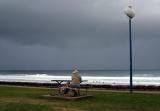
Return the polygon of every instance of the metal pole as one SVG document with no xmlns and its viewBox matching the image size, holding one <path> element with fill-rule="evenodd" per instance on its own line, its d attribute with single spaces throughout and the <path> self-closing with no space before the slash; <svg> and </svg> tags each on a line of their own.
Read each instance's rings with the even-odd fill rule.
<svg viewBox="0 0 160 111">
<path fill-rule="evenodd" d="M 131 19 L 129 19 L 129 36 L 130 50 L 130 92 L 134 91 L 133 90 L 132 76 L 132 39 L 131 26 Z"/>
</svg>

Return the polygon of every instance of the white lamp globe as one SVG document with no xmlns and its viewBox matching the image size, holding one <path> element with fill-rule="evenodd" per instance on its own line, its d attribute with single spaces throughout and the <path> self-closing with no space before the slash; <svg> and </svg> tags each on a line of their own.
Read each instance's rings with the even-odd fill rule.
<svg viewBox="0 0 160 111">
<path fill-rule="evenodd" d="M 132 19 L 135 15 L 135 12 L 132 7 L 133 6 L 128 6 L 124 11 L 124 13 L 130 18 L 128 19 Z"/>
</svg>

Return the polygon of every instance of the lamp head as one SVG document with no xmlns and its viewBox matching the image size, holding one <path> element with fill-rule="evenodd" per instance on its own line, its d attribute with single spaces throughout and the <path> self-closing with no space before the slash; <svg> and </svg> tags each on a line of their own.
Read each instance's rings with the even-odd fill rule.
<svg viewBox="0 0 160 111">
<path fill-rule="evenodd" d="M 124 13 L 130 18 L 128 19 L 132 19 L 135 15 L 135 12 L 132 7 L 133 6 L 128 6 L 124 11 Z"/>
</svg>

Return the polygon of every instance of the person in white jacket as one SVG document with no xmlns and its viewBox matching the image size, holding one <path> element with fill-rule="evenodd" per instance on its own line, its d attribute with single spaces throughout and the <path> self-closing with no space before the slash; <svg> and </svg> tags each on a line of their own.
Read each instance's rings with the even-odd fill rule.
<svg viewBox="0 0 160 111">
<path fill-rule="evenodd" d="M 81 76 L 78 70 L 76 68 L 72 73 L 71 77 L 71 81 L 67 82 L 67 84 L 60 90 L 65 92 L 64 93 L 64 94 L 68 94 L 69 91 L 72 90 L 72 92 L 75 92 L 71 94 L 74 94 L 71 96 L 79 96 L 80 94 L 80 90 Z"/>
<path fill-rule="evenodd" d="M 72 88 L 76 88 L 75 92 L 76 91 L 75 93 L 78 93 L 74 95 L 80 95 L 80 84 L 82 80 L 81 76 L 78 70 L 76 68 L 72 73 L 70 84 L 69 86 Z"/>
<path fill-rule="evenodd" d="M 76 68 L 72 73 L 70 84 L 71 87 L 80 87 L 80 86 L 81 80 L 82 82 L 81 76 L 78 70 Z"/>
</svg>

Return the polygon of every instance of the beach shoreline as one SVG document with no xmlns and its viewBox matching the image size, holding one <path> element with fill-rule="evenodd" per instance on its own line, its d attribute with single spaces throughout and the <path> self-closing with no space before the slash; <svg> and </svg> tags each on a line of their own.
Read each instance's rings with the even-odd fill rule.
<svg viewBox="0 0 160 111">
<path fill-rule="evenodd" d="M 15 86 L 34 87 L 49 88 L 58 88 L 58 85 L 55 83 L 44 83 L 28 82 L 16 82 L 4 81 L 0 81 L 0 85 L 4 85 Z M 81 88 L 84 89 L 90 89 L 105 90 L 127 90 L 129 89 L 129 85 L 114 85 L 100 84 L 102 85 L 98 84 L 81 84 Z M 160 91 L 160 86 L 152 85 L 134 85 L 134 90 L 139 91 Z M 64 85 L 63 83 L 62 86 Z"/>
</svg>

